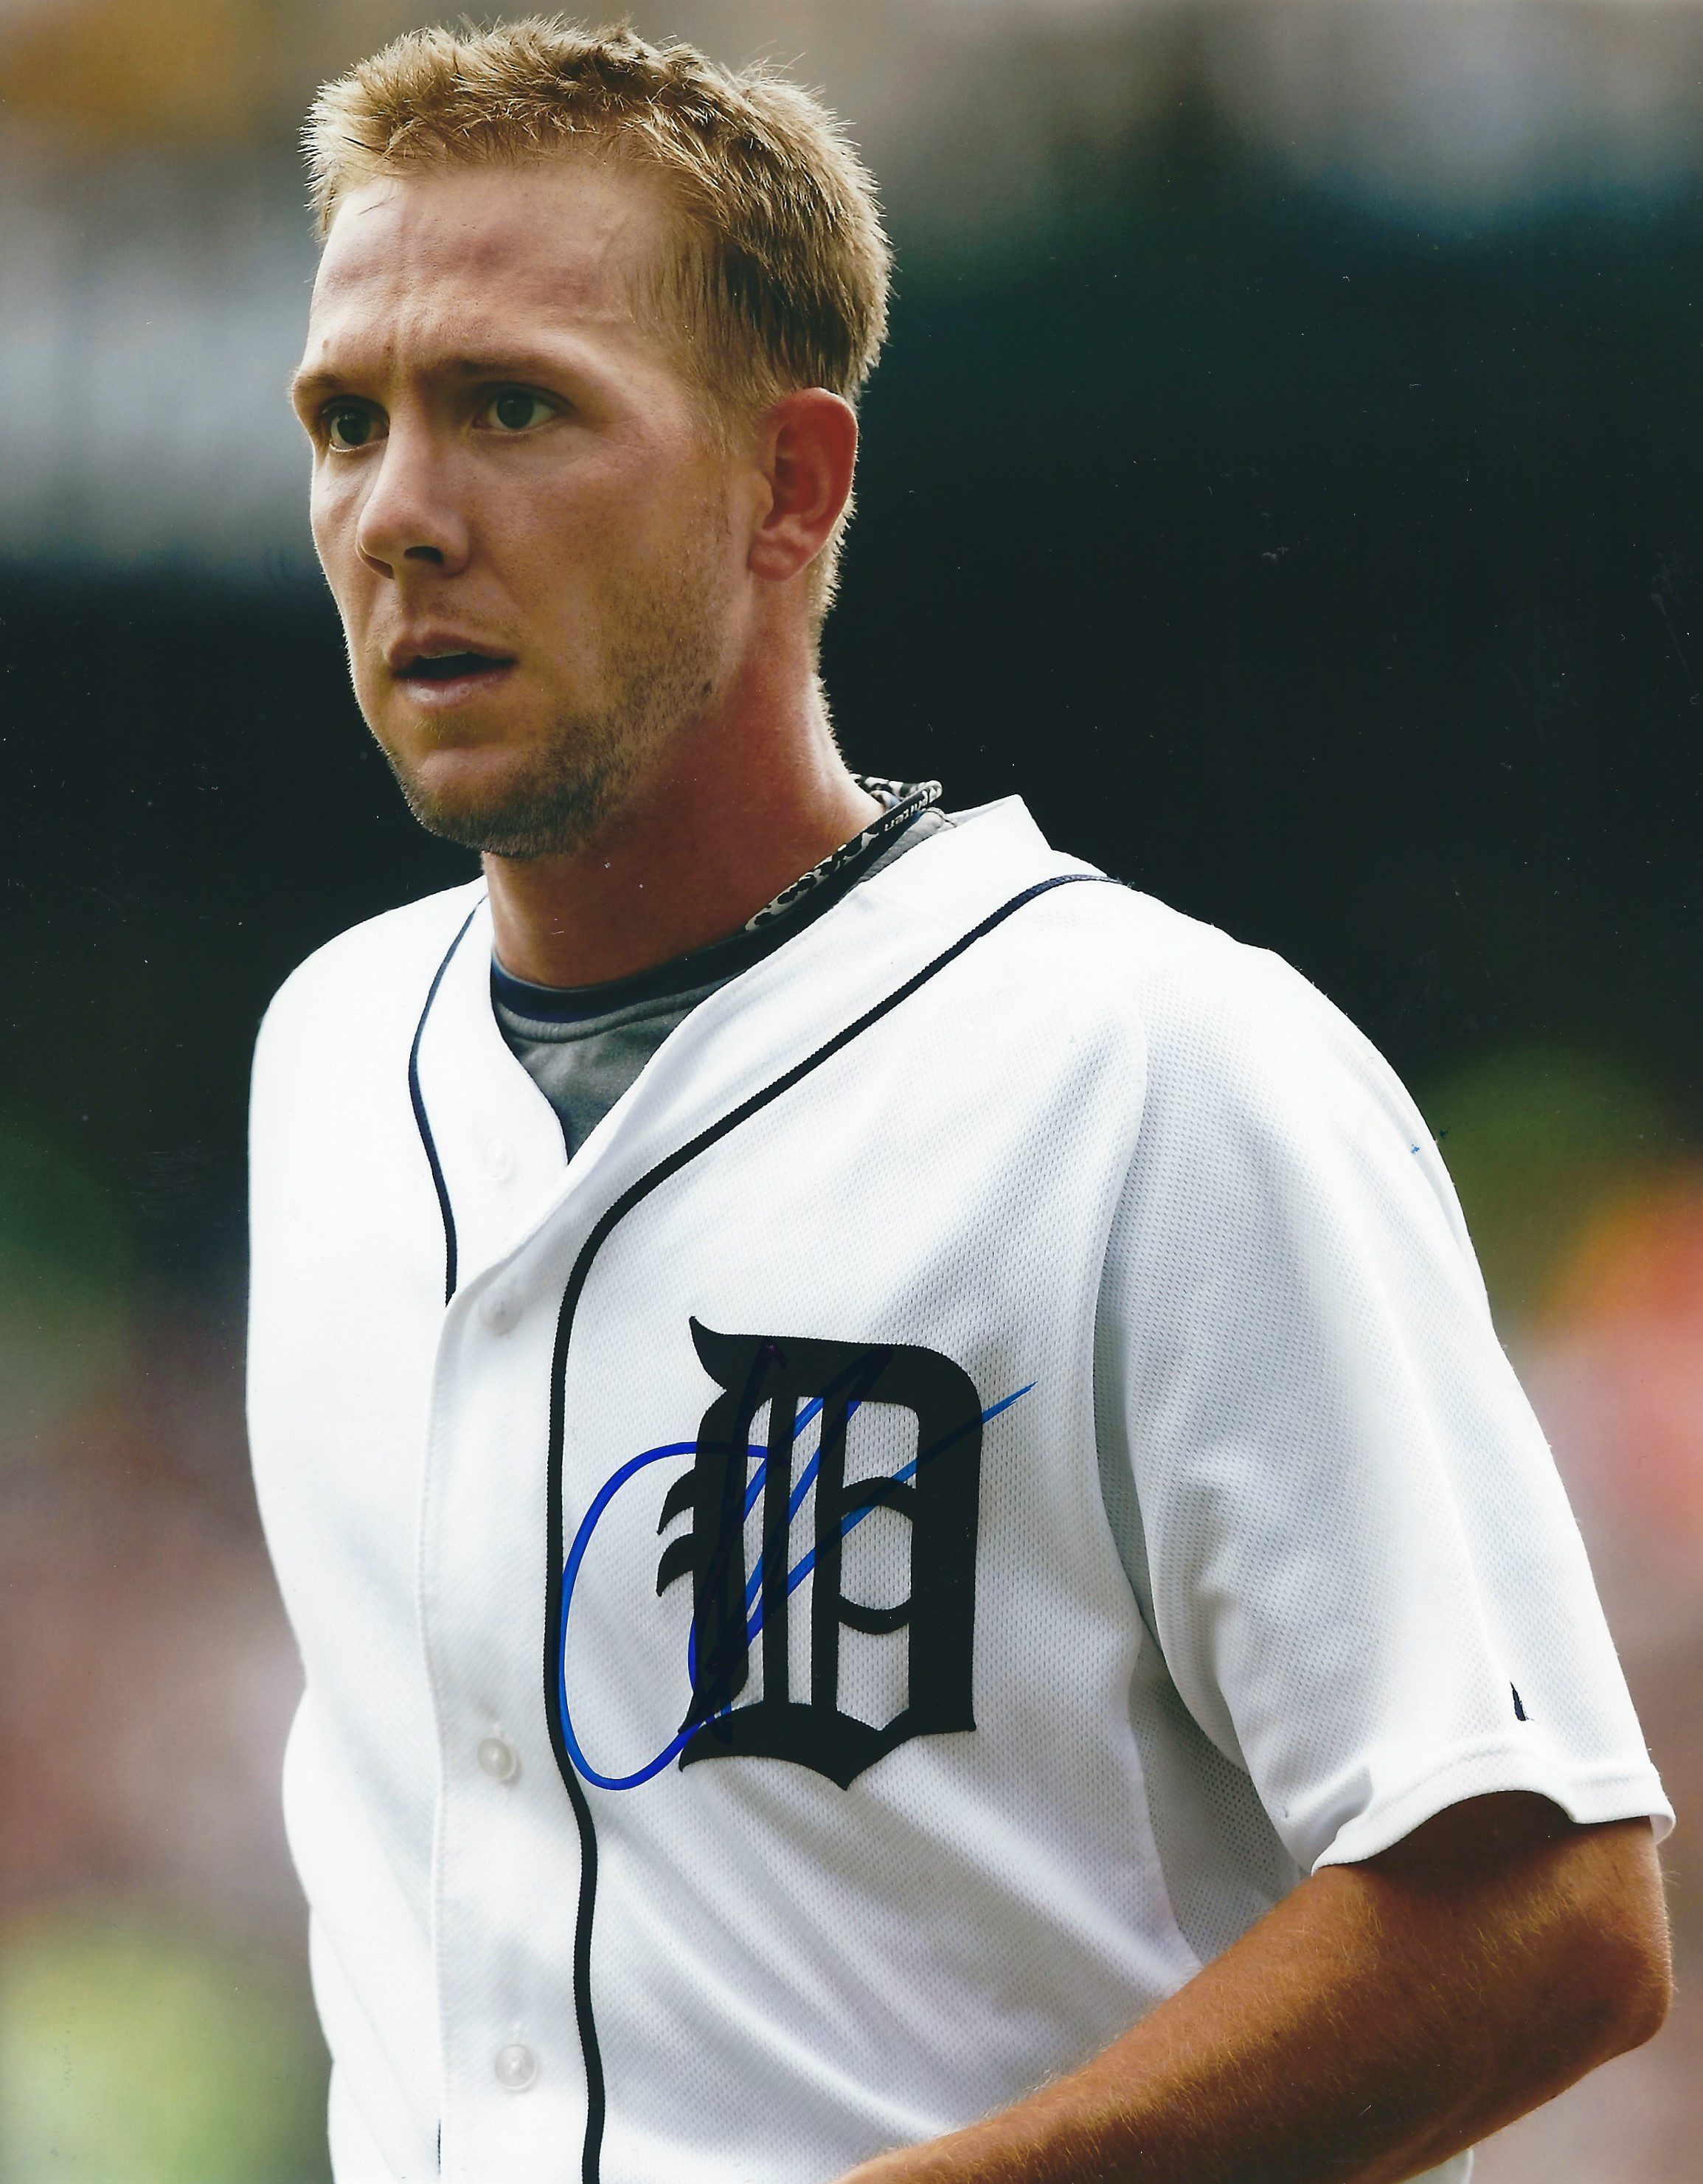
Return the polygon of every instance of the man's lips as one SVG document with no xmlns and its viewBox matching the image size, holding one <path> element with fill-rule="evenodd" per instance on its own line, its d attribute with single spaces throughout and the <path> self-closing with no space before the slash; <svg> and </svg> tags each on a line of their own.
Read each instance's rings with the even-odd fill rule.
<svg viewBox="0 0 1703 2184">
<path fill-rule="evenodd" d="M 395 688 L 406 692 L 409 703 L 417 709 L 441 716 L 485 701 L 518 665 L 515 656 L 461 643 L 448 633 L 442 638 L 431 636 L 392 648 L 387 659 Z"/>
<path fill-rule="evenodd" d="M 513 657 L 468 649 L 421 653 L 405 659 L 392 670 L 398 681 L 427 685 L 442 684 L 472 677 L 485 677 L 499 673 L 515 664 Z"/>
</svg>

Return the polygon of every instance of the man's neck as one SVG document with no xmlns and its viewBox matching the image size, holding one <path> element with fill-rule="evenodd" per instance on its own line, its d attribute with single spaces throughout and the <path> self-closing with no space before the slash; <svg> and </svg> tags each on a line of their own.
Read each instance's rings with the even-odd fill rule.
<svg viewBox="0 0 1703 2184">
<path fill-rule="evenodd" d="M 543 986 L 584 986 L 629 977 L 726 935 L 866 824 L 880 807 L 852 778 L 834 744 L 821 696 L 813 682 L 795 707 L 756 711 L 733 723 L 722 713 L 688 734 L 643 781 L 598 834 L 572 855 L 520 861 L 489 855 L 485 858 L 498 958 L 514 976 Z"/>
</svg>

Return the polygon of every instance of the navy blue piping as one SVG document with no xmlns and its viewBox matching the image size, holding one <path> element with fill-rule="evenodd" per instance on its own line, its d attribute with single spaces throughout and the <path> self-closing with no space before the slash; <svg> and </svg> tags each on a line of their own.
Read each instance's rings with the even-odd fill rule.
<svg viewBox="0 0 1703 2184">
<path fill-rule="evenodd" d="M 458 1251 L 454 1218 L 448 1189 L 425 1106 L 419 1076 L 419 1056 L 425 1028 L 448 966 L 482 903 L 482 897 L 457 931 L 431 981 L 411 1045 L 408 1070 L 409 1095 L 416 1126 L 430 1169 L 439 1206 L 445 1242 L 445 1306 L 452 1301 L 457 1286 Z"/>
<path fill-rule="evenodd" d="M 594 1257 L 619 1223 L 661 1184 L 838 1053 L 1028 902 L 1060 885 L 1107 879 L 1105 875 L 1070 872 L 1037 883 L 1009 900 L 896 989 L 789 1070 L 677 1149 L 628 1188 L 600 1217 L 574 1262 L 559 1312 L 552 1368 L 547 1490 L 547 1582 L 543 1678 L 546 1713 L 552 1747 L 574 1812 L 580 1837 L 581 1869 L 573 1960 L 574 2003 L 587 2079 L 587 2112 L 582 2165 L 582 2184 L 599 2184 L 601 2146 L 606 2115 L 606 2087 L 591 1993 L 591 1951 L 597 1885 L 598 1843 L 590 1804 L 567 1749 L 560 1719 L 556 1671 L 563 1579 L 562 1458 L 565 1441 L 565 1368 L 574 1320 Z"/>
</svg>

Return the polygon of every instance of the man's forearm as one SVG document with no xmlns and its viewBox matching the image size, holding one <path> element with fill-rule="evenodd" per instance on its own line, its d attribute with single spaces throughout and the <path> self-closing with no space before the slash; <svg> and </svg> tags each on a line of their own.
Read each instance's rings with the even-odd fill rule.
<svg viewBox="0 0 1703 2184">
<path fill-rule="evenodd" d="M 865 2164 L 845 2184 L 1398 2184 L 1499 2127 L 1658 2028 L 1667 1996 L 1666 1929 L 1658 1869 L 1647 1822 L 1576 1830 L 1541 1799 L 1510 1797 L 1478 1800 L 1444 1814 L 1379 1859 L 1316 1875 L 1190 1983 L 1083 2069 L 966 2131 Z"/>
</svg>

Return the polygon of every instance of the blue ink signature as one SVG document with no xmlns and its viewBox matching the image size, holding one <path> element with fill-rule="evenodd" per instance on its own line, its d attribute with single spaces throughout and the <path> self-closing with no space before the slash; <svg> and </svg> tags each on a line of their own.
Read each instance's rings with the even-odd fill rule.
<svg viewBox="0 0 1703 2184">
<path fill-rule="evenodd" d="M 626 1461 L 598 1490 L 582 1519 L 565 1563 L 557 1658 L 560 1719 L 564 1739 L 576 1770 L 590 1784 L 607 1790 L 625 1791 L 642 1786 L 672 1763 L 698 1726 L 681 1730 L 649 1763 L 625 1775 L 604 1775 L 587 1762 L 573 1727 L 566 1692 L 566 1636 L 573 1593 L 594 1530 L 615 1498 L 633 1477 L 652 1464 L 672 1457 L 698 1454 L 696 1438 L 652 1447 Z M 748 1642 L 761 1631 L 763 1560 L 760 1553 L 745 1590 Z M 743 1513 L 749 1517 L 762 1490 L 766 1470 L 767 1449 L 752 1443 L 747 1451 L 757 1466 L 746 1492 Z M 795 1517 L 818 1473 L 820 1450 L 807 1461 L 788 1498 L 788 1523 Z M 787 1570 L 787 1592 L 793 1593 L 815 1566 L 814 1546 Z M 824 1401 L 818 1396 L 804 1406 L 793 1423 L 794 1443 L 820 1414 Z M 1030 1383 L 983 1410 L 981 1422 L 985 1425 L 1028 1393 L 1035 1384 Z M 839 1527 L 843 1538 L 875 1511 L 872 1504 L 849 1512 Z M 695 1678 L 695 1618 L 687 1633 L 687 1670 L 689 1681 Z M 896 1485 L 913 1478 L 922 1459 L 919 1455 L 892 1475 Z M 848 1420 L 860 1406 L 854 1401 L 847 1406 Z"/>
</svg>

